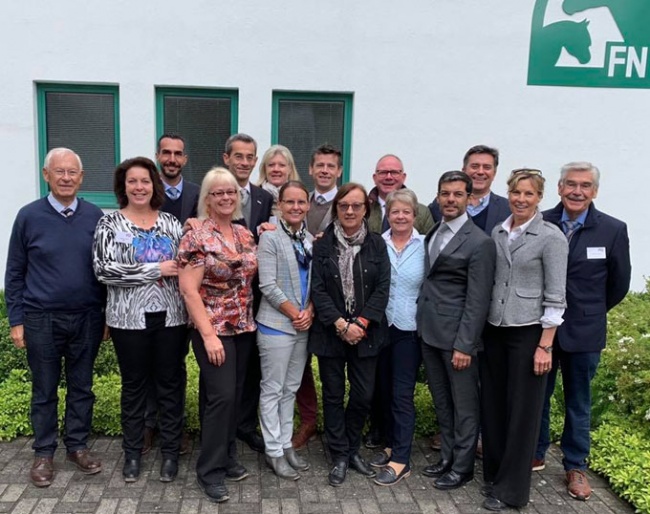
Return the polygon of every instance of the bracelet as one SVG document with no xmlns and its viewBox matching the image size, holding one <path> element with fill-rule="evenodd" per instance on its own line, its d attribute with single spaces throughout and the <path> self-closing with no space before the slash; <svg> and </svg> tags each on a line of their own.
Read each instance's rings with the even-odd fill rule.
<svg viewBox="0 0 650 514">
<path fill-rule="evenodd" d="M 363 325 L 365 324 L 357 318 L 353 318 L 352 320 L 352 324 L 353 323 L 361 328 L 364 332 L 364 334 L 367 330 L 367 325 Z"/>
<path fill-rule="evenodd" d="M 344 335 L 348 331 L 350 324 L 351 323 L 347 322 L 345 328 L 341 330 L 337 330 L 337 334 L 340 336 Z"/>
</svg>

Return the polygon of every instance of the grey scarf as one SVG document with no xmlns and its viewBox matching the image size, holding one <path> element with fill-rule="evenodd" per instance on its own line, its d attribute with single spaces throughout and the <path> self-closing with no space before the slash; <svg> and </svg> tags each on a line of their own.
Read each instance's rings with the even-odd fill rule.
<svg viewBox="0 0 650 514">
<path fill-rule="evenodd" d="M 359 230 L 350 236 L 346 235 L 341 226 L 340 222 L 337 218 L 334 222 L 334 231 L 339 251 L 338 261 L 344 296 L 346 310 L 348 314 L 353 314 L 355 306 L 355 297 L 353 267 L 355 258 L 361 249 L 361 245 L 365 240 L 368 231 L 365 219 Z"/>
</svg>

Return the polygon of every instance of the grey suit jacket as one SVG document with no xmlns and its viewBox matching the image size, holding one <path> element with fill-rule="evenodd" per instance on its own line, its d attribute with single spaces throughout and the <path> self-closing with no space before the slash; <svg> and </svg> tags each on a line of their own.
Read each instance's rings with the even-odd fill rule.
<svg viewBox="0 0 650 514">
<path fill-rule="evenodd" d="M 290 237 L 285 232 L 282 228 L 278 226 L 277 230 L 264 232 L 260 237 L 258 249 L 258 263 L 259 285 L 263 296 L 256 318 L 259 323 L 286 333 L 296 334 L 290 319 L 278 310 L 281 304 L 288 301 L 299 307 L 302 305 L 302 292 L 298 264 Z M 307 233 L 307 242 L 312 245 L 312 236 Z M 309 301 L 309 296 L 305 300 L 305 306 Z M 307 289 L 309 294 L 310 282 Z"/>
<path fill-rule="evenodd" d="M 565 294 L 568 248 L 567 239 L 558 227 L 549 222 L 543 220 L 542 215 L 539 211 L 526 231 L 509 245 L 508 240 L 508 233 L 501 225 L 497 225 L 491 234 L 497 245 L 497 263 L 488 322 L 496 326 L 519 326 L 539 323 L 545 307 L 566 308 Z"/>
<path fill-rule="evenodd" d="M 427 271 L 418 300 L 416 317 L 418 332 L 425 344 L 448 351 L 457 350 L 470 355 L 475 355 L 480 348 L 481 334 L 485 324 L 492 287 L 496 253 L 494 241 L 472 222 L 471 217 L 452 238 L 431 266 L 428 251 L 424 253 Z M 425 249 L 439 227 L 438 222 L 425 239 Z"/>
</svg>

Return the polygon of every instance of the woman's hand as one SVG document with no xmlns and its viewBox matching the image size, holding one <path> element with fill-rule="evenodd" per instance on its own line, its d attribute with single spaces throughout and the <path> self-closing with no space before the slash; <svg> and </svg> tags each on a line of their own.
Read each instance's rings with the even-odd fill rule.
<svg viewBox="0 0 650 514">
<path fill-rule="evenodd" d="M 346 342 L 352 345 L 358 344 L 366 335 L 364 330 L 356 324 L 350 323 L 350 324 L 346 333 L 342 335 L 342 339 Z"/>
<path fill-rule="evenodd" d="M 202 223 L 198 218 L 188 218 L 184 224 L 182 228 L 182 233 L 184 234 L 191 230 L 197 230 L 201 227 Z"/>
<path fill-rule="evenodd" d="M 207 338 L 204 338 L 204 346 L 209 362 L 213 365 L 217 366 L 221 366 L 225 361 L 226 357 L 225 350 L 221 341 L 215 334 Z"/>
<path fill-rule="evenodd" d="M 292 321 L 292 326 L 298 331 L 307 331 L 311 327 L 314 315 L 310 309 L 306 309 L 299 312 L 296 318 Z"/>
<path fill-rule="evenodd" d="M 167 261 L 159 262 L 161 274 L 163 277 L 174 276 L 178 276 L 178 265 L 176 260 L 169 260 Z"/>
<path fill-rule="evenodd" d="M 544 349 L 538 346 L 536 349 L 534 356 L 534 371 L 535 375 L 542 375 L 550 372 L 552 365 L 552 357 L 551 353 L 546 352 Z"/>
<path fill-rule="evenodd" d="M 275 231 L 277 228 L 275 224 L 268 222 L 262 222 L 257 228 L 257 232 L 259 237 L 263 232 L 268 231 Z"/>
</svg>

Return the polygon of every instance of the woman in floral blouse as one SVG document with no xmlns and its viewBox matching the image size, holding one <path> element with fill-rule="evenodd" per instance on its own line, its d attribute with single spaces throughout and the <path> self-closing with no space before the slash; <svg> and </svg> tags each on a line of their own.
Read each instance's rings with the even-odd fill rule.
<svg viewBox="0 0 650 514">
<path fill-rule="evenodd" d="M 213 168 L 206 175 L 202 183 L 198 208 L 201 226 L 184 234 L 179 251 L 179 272 L 180 286 L 192 323 L 192 345 L 200 370 L 201 452 L 197 462 L 197 482 L 206 495 L 213 501 L 222 502 L 229 499 L 224 479 L 241 480 L 248 476 L 247 470 L 237 461 L 236 442 L 237 407 L 241 401 L 243 383 L 250 352 L 254 349 L 256 324 L 253 315 L 253 294 L 251 284 L 257 270 L 256 247 L 251 233 L 244 227 L 231 222 L 241 217 L 239 189 L 233 174 L 223 168 Z"/>
</svg>

